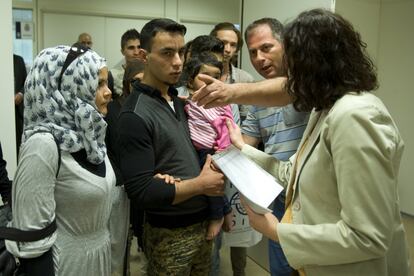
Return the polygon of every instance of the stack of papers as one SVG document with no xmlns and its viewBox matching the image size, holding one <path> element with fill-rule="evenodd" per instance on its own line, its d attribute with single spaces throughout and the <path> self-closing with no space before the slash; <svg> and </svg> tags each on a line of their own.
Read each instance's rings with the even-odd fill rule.
<svg viewBox="0 0 414 276">
<path fill-rule="evenodd" d="M 272 211 L 268 207 L 281 192 L 283 188 L 276 180 L 273 176 L 268 173 L 247 157 L 241 153 L 242 152 L 233 146 L 232 146 L 224 151 L 214 154 L 212 157 L 214 163 L 226 176 L 238 190 L 252 210 L 261 215 Z"/>
</svg>

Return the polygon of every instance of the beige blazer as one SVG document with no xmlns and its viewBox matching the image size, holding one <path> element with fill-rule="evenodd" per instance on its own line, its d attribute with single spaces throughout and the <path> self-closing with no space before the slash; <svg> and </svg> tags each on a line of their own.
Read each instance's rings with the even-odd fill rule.
<svg viewBox="0 0 414 276">
<path fill-rule="evenodd" d="M 281 245 L 290 265 L 295 268 L 304 268 L 307 276 L 357 276 L 409 276 L 409 258 L 404 229 L 401 221 L 397 186 L 399 165 L 404 146 L 398 130 L 386 108 L 380 100 L 370 93 L 355 94 L 349 93 L 337 101 L 331 109 L 312 113 L 301 143 L 307 138 L 308 142 L 298 163 L 295 177 L 289 178 L 295 159 L 290 162 L 281 162 L 247 145 L 243 147 L 242 151 L 286 185 L 295 187 L 292 199 L 293 224 L 279 223 L 277 229 Z"/>
</svg>

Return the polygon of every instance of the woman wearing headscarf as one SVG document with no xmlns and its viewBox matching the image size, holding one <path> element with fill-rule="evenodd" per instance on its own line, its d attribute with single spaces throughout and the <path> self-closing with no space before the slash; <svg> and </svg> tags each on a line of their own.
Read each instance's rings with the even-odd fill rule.
<svg viewBox="0 0 414 276">
<path fill-rule="evenodd" d="M 111 98 L 111 91 L 107 88 L 108 71 L 104 59 L 91 50 L 65 46 L 58 47 L 43 49 L 36 58 L 26 81 L 24 101 L 25 106 L 23 142 L 20 153 L 20 159 L 14 180 L 12 193 L 13 205 L 13 219 L 10 226 L 23 230 L 43 229 L 56 218 L 57 229 L 53 234 L 41 240 L 33 242 L 20 242 L 6 241 L 7 250 L 20 259 L 24 269 L 31 275 L 37 270 L 45 276 L 50 269 L 56 275 L 111 275 L 111 249 L 109 227 L 112 191 L 115 184 L 115 176 L 106 154 L 105 138 L 106 124 L 103 118 L 107 111 L 107 105 Z M 59 161 L 59 150 L 61 154 Z"/>
<path fill-rule="evenodd" d="M 293 100 L 294 107 L 301 111 L 313 111 L 296 155 L 287 162 L 280 161 L 245 144 L 239 132 L 229 124 L 234 144 L 286 186 L 286 213 L 280 222 L 270 213 L 263 215 L 257 214 L 245 204 L 250 223 L 254 228 L 268 237 L 280 243 L 290 265 L 301 275 L 312 276 L 350 275 L 367 276 L 406 276 L 410 275 L 408 251 L 404 228 L 401 219 L 398 192 L 398 172 L 404 145 L 398 129 L 384 104 L 373 93 L 367 92 L 377 88 L 377 79 L 373 64 L 365 51 L 366 45 L 350 23 L 339 15 L 325 10 L 317 9 L 302 13 L 285 27 L 283 38 L 286 65 L 288 70 L 286 87 Z"/>
</svg>

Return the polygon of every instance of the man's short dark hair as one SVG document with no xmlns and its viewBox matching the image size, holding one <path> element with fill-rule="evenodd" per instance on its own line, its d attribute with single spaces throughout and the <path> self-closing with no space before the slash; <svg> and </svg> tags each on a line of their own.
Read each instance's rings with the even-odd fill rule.
<svg viewBox="0 0 414 276">
<path fill-rule="evenodd" d="M 225 30 L 230 30 L 235 32 L 237 36 L 237 50 L 238 52 L 241 48 L 243 44 L 243 40 L 241 32 L 235 27 L 235 25 L 229 22 L 223 22 L 217 24 L 210 33 L 211 36 L 217 37 L 217 35 L 218 31 Z"/>
<path fill-rule="evenodd" d="M 129 29 L 122 35 L 121 40 L 121 49 L 124 50 L 128 41 L 131 40 L 140 40 L 140 33 L 135 29 Z"/>
<path fill-rule="evenodd" d="M 207 35 L 200 35 L 193 39 L 191 46 L 191 55 L 196 55 L 203 52 L 211 52 L 219 54 L 223 54 L 224 50 L 224 45 L 222 41 L 213 36 Z"/>
<path fill-rule="evenodd" d="M 141 47 L 149 52 L 151 51 L 152 43 L 153 38 L 155 37 L 157 33 L 161 32 L 174 33 L 178 33 L 184 36 L 186 32 L 186 27 L 183 25 L 178 23 L 173 20 L 165 18 L 158 18 L 152 20 L 145 24 L 141 31 L 141 37 L 140 41 L 141 43 Z"/>
<path fill-rule="evenodd" d="M 270 26 L 269 27 L 272 32 L 274 38 L 280 42 L 282 41 L 282 38 L 281 38 L 284 27 L 282 23 L 278 20 L 274 18 L 265 17 L 260 19 L 256 20 L 247 26 L 246 31 L 245 29 L 244 37 L 246 41 L 248 37 L 252 31 L 253 30 L 259 26 L 264 25 Z"/>
</svg>

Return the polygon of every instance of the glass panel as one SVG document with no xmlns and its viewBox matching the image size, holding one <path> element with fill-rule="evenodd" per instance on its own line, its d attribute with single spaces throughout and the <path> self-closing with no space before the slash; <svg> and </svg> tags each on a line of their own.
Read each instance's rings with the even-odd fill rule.
<svg viewBox="0 0 414 276">
<path fill-rule="evenodd" d="M 14 53 L 23 57 L 27 67 L 31 67 L 33 60 L 33 39 L 34 34 L 33 27 L 34 27 L 33 20 L 33 11 L 26 9 L 13 9 L 12 15 L 13 25 L 12 23 L 13 49 Z"/>
</svg>

